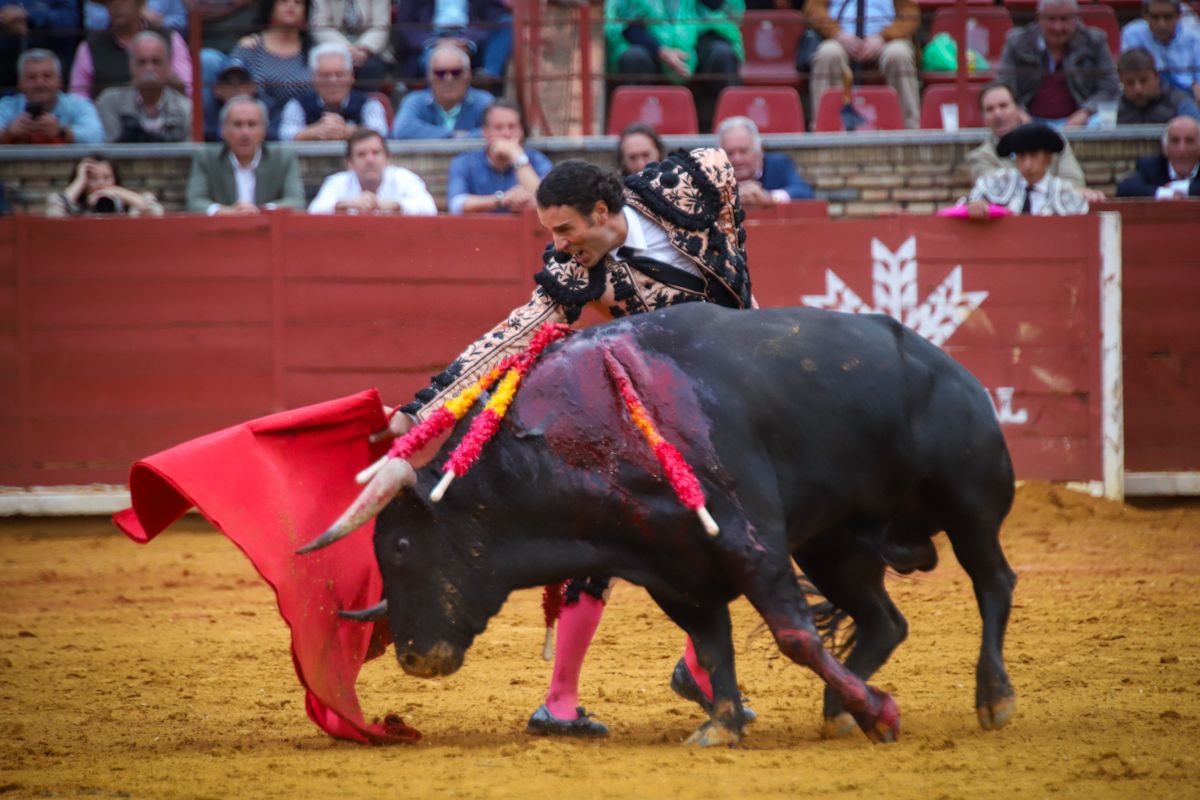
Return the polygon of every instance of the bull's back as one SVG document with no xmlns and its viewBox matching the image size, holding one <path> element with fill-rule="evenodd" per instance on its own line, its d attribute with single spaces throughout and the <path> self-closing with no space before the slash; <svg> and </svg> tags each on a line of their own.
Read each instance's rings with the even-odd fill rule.
<svg viewBox="0 0 1200 800">
<path fill-rule="evenodd" d="M 518 396 L 518 428 L 541 435 L 555 458 L 588 474 L 608 476 L 627 487 L 640 475 L 657 476 L 659 470 L 614 391 L 603 360 L 606 351 L 623 365 L 665 438 L 678 447 L 709 486 L 744 487 L 749 476 L 778 485 L 789 513 L 811 527 L 843 524 L 850 514 L 883 519 L 922 492 L 947 490 L 964 480 L 993 483 L 1011 482 L 1011 469 L 990 402 L 977 381 L 949 356 L 891 318 L 794 308 L 737 311 L 697 302 L 590 328 L 548 351 Z"/>
</svg>

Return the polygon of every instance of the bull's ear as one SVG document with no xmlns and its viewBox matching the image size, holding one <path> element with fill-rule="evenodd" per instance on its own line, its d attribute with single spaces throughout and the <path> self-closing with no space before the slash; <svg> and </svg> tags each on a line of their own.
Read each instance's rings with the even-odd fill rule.
<svg viewBox="0 0 1200 800">
<path fill-rule="evenodd" d="M 378 514 L 387 503 L 401 491 L 416 484 L 416 472 L 406 460 L 397 458 L 390 460 L 379 469 L 354 502 L 325 533 L 297 550 L 296 554 L 304 554 L 334 543 L 360 527 Z"/>
</svg>

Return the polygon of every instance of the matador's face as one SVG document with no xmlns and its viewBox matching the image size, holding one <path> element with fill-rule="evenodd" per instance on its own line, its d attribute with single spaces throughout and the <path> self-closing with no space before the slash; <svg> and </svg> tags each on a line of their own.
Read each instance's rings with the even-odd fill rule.
<svg viewBox="0 0 1200 800">
<path fill-rule="evenodd" d="M 555 249 L 569 253 L 584 267 L 589 268 L 599 263 L 607 253 L 622 243 L 624 236 L 617 231 L 614 221 L 618 215 L 611 214 L 603 201 L 597 201 L 591 213 L 585 216 L 572 206 L 559 206 L 537 207 L 540 223 L 550 231 Z"/>
</svg>

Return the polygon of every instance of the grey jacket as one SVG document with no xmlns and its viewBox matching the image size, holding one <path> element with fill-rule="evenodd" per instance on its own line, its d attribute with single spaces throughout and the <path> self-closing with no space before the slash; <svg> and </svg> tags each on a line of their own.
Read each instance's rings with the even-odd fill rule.
<svg viewBox="0 0 1200 800">
<path fill-rule="evenodd" d="M 1063 66 L 1065 70 L 1068 91 L 1080 107 L 1094 114 L 1099 101 L 1118 99 L 1120 90 L 1116 69 L 1103 31 L 1079 24 L 1069 43 Z M 998 78 L 1012 88 L 1019 103 L 1028 106 L 1039 90 L 1045 77 L 1045 55 L 1039 46 L 1040 26 L 1035 22 L 1009 32 L 1001 58 Z"/>
<path fill-rule="evenodd" d="M 194 156 L 187 188 L 187 211 L 205 213 L 211 204 L 232 205 L 237 201 L 237 185 L 227 146 L 207 146 Z M 303 210 L 306 206 L 298 159 L 294 151 L 275 145 L 263 144 L 261 158 L 256 171 L 255 192 L 255 205 L 262 206 L 269 204 Z"/>
<path fill-rule="evenodd" d="M 188 140 L 191 133 L 191 103 L 184 95 L 169 87 L 164 90 L 162 101 L 162 127 L 155 131 L 147 131 L 141 126 L 138 91 L 130 86 L 108 88 L 102 92 L 95 104 L 105 131 L 105 139 L 109 142 L 175 142 Z"/>
</svg>

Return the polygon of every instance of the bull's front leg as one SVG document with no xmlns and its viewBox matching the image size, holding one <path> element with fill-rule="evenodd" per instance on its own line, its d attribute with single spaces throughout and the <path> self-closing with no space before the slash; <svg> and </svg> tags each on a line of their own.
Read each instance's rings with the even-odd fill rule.
<svg viewBox="0 0 1200 800">
<path fill-rule="evenodd" d="M 685 744 L 708 747 L 716 745 L 735 746 L 743 735 L 744 714 L 736 678 L 731 624 L 728 607 L 724 605 L 700 608 L 670 601 L 651 591 L 651 595 L 668 616 L 691 637 L 699 665 L 709 673 L 713 693 L 710 720 L 699 728 L 686 740 Z"/>
<path fill-rule="evenodd" d="M 968 521 L 950 526 L 947 531 L 957 559 L 971 578 L 982 622 L 982 638 L 976 672 L 976 710 L 979 723 L 985 730 L 999 729 L 1008 723 L 1016 709 L 1015 692 L 1012 687 L 1004 664 L 1003 647 L 1006 629 L 1012 604 L 1012 594 L 1017 580 L 1016 575 L 1008 564 L 1000 547 L 998 523 Z"/>
<path fill-rule="evenodd" d="M 746 593 L 747 597 L 763 617 L 782 652 L 795 662 L 813 670 L 840 699 L 843 708 L 852 715 L 859 726 L 872 741 L 879 743 L 896 741 L 900 731 L 900 713 L 897 704 L 888 694 L 867 684 L 843 666 L 824 646 L 803 593 L 789 565 L 788 569 L 769 575 L 766 570 L 760 570 L 754 585 Z"/>
</svg>

